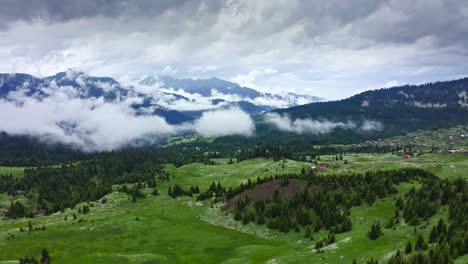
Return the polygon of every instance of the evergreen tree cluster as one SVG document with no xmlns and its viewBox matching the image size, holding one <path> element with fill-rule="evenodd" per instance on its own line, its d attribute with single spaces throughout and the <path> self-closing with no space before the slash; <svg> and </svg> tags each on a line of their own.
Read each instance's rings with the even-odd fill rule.
<svg viewBox="0 0 468 264">
<path fill-rule="evenodd" d="M 250 148 L 244 148 L 239 151 L 237 155 L 237 160 L 240 161 L 249 159 L 262 157 L 265 158 L 271 158 L 276 161 L 286 158 L 292 158 L 292 150 L 288 147 L 282 146 L 264 145 L 257 146 Z"/>
<path fill-rule="evenodd" d="M 400 253 L 395 254 L 389 261 L 390 264 L 400 263 L 407 264 L 427 264 L 440 263 L 444 264 L 453 263 L 453 260 L 468 253 L 468 218 L 465 216 L 468 209 L 468 189 L 467 182 L 461 178 L 452 180 L 441 179 L 437 177 L 429 177 L 422 179 L 423 184 L 418 190 L 414 189 L 407 193 L 404 202 L 397 199 L 397 208 L 404 211 L 403 217 L 411 224 L 415 225 L 426 219 L 432 217 L 443 206 L 448 206 L 449 213 L 448 224 L 441 218 L 431 229 L 427 242 L 422 235 L 419 235 L 413 250 L 410 241 L 406 246 L 405 251 L 406 257 Z"/>
<path fill-rule="evenodd" d="M 379 238 L 383 233 L 381 229 L 380 223 L 378 222 L 374 223 L 373 223 L 368 233 L 368 238 L 371 240 L 375 240 Z"/>
<path fill-rule="evenodd" d="M 187 196 L 192 197 L 193 194 L 197 194 L 200 192 L 198 186 L 192 186 L 188 189 L 187 190 L 177 184 L 176 184 L 172 187 L 170 186 L 168 190 L 168 195 L 172 197 L 172 198 L 176 198 L 180 196 Z"/>
<path fill-rule="evenodd" d="M 213 198 L 213 197 L 218 199 L 229 200 L 233 198 L 237 195 L 248 189 L 251 189 L 258 185 L 265 183 L 265 182 L 273 180 L 275 178 L 272 176 L 268 177 L 259 177 L 253 182 L 250 178 L 245 184 L 241 183 L 239 187 L 235 188 L 229 187 L 226 191 L 226 188 L 222 186 L 220 182 L 216 183 L 214 181 L 206 191 L 200 193 L 200 194 L 197 198 L 198 201 L 202 201 Z"/>
<path fill-rule="evenodd" d="M 227 195 L 227 191 L 226 188 L 222 187 L 221 183 L 219 181 L 216 185 L 213 181 L 212 183 L 208 189 L 204 192 L 201 192 L 199 196 L 197 198 L 198 201 L 201 201 L 209 199 L 215 197 L 215 198 L 224 197 Z M 232 190 L 233 189 L 229 190 L 232 191 Z"/>
<path fill-rule="evenodd" d="M 39 262 L 36 257 L 24 257 L 19 259 L 19 263 L 22 264 L 50 264 L 51 262 L 51 258 L 46 248 L 43 248 L 40 260 Z"/>
<path fill-rule="evenodd" d="M 315 247 L 317 250 L 329 245 L 330 245 L 336 242 L 336 239 L 334 234 L 332 233 L 326 237 L 316 242 Z"/>
<path fill-rule="evenodd" d="M 135 202 L 139 199 L 145 198 L 146 196 L 142 193 L 141 189 L 142 190 L 144 186 L 141 182 L 139 182 L 135 184 L 134 183 L 130 189 L 127 185 L 128 184 L 123 184 L 121 188 L 118 189 L 118 191 L 126 193 L 132 197 L 132 201 Z"/>
<path fill-rule="evenodd" d="M 253 200 L 246 196 L 242 199 L 238 199 L 233 211 L 235 220 L 242 220 L 243 223 L 256 222 L 260 224 L 266 223 L 267 227 L 285 232 L 302 227 L 312 226 L 315 233 L 324 228 L 332 233 L 341 233 L 351 230 L 352 224 L 349 216 L 351 207 L 361 205 L 364 201 L 371 205 L 378 198 L 382 198 L 387 195 L 396 193 L 395 185 L 403 182 L 422 177 L 430 177 L 427 172 L 417 169 L 401 169 L 403 170 L 368 172 L 364 174 L 352 174 L 344 176 L 286 175 L 275 176 L 279 179 L 283 179 L 281 185 L 291 179 L 302 179 L 307 186 L 302 192 L 296 193 L 291 199 L 283 199 L 280 193 L 281 187 L 275 191 L 269 199 L 263 200 Z M 247 189 L 243 184 L 231 193 L 238 193 L 242 189 Z M 252 183 L 247 185 L 250 189 L 259 183 Z M 262 179 L 259 184 L 265 183 Z"/>
<path fill-rule="evenodd" d="M 171 158 L 145 156 L 146 151 L 129 149 L 113 152 L 105 152 L 97 154 L 90 160 L 55 166 L 31 168 L 25 169 L 24 177 L 20 178 L 9 175 L 0 175 L 0 193 L 5 192 L 13 196 L 19 194 L 36 199 L 37 208 L 27 208 L 19 201 L 12 203 L 9 210 L 9 217 L 15 218 L 29 216 L 33 216 L 36 211 L 44 211 L 48 214 L 72 207 L 81 202 L 97 200 L 112 191 L 111 185 L 118 184 L 146 183 L 148 187 L 156 188 L 156 180 L 163 181 L 170 181 L 170 175 L 164 171 L 164 163 L 169 162 Z M 143 198 L 138 188 L 128 192 L 135 198 Z"/>
</svg>

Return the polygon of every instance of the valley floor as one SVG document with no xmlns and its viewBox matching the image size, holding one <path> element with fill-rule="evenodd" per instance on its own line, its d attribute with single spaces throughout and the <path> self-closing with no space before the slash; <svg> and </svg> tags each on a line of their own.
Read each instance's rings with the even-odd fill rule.
<svg viewBox="0 0 468 264">
<path fill-rule="evenodd" d="M 79 214 L 77 210 L 67 209 L 63 212 L 31 219 L 33 227 L 45 226 L 45 230 L 28 230 L 28 219 L 0 220 L 0 263 L 17 263 L 19 258 L 25 256 L 38 256 L 43 248 L 47 248 L 54 263 L 282 263 L 351 263 L 354 257 L 361 264 L 371 257 L 377 258 L 382 263 L 398 250 L 402 250 L 408 241 L 415 242 L 420 232 L 427 238 L 431 226 L 441 218 L 447 218 L 448 210 L 444 207 L 428 221 L 416 228 L 405 224 L 399 225 L 394 229 L 383 229 L 383 236 L 373 242 L 366 237 L 372 223 L 377 220 L 385 224 L 395 211 L 395 197 L 403 194 L 412 187 L 418 187 L 418 182 L 399 184 L 397 195 L 378 200 L 373 206 L 364 205 L 352 208 L 351 215 L 353 226 L 352 231 L 336 235 L 336 243 L 327 246 L 320 254 L 314 250 L 315 241 L 304 238 L 304 231 L 283 233 L 253 224 L 243 225 L 220 209 L 222 205 L 199 202 L 190 197 L 171 198 L 167 194 L 168 186 L 177 183 L 183 186 L 198 185 L 203 191 L 214 181 L 228 187 L 235 187 L 248 179 L 285 173 L 297 173 L 303 168 L 309 168 L 310 163 L 288 160 L 275 162 L 265 159 L 254 159 L 228 165 L 226 159 L 218 159 L 218 165 L 190 164 L 178 168 L 168 164 L 165 169 L 175 176 L 168 182 L 158 183 L 159 197 L 148 194 L 146 198 L 133 203 L 127 194 L 115 191 L 105 197 L 108 201 L 103 204 L 99 201 L 92 202 L 90 214 Z M 360 172 L 379 169 L 390 169 L 402 167 L 417 167 L 427 169 L 442 177 L 468 177 L 468 155 L 427 154 L 405 160 L 392 154 L 358 154 L 343 156 L 349 162 L 331 160 L 331 156 L 321 156 L 321 162 L 329 168 L 324 174 L 353 171 Z M 457 259 L 456 263 L 468 263 L 467 255 Z M 0 195 L 0 201 L 10 199 L 5 195 Z M 323 231 L 318 236 L 326 236 L 327 232 Z M 77 214 L 77 219 L 73 219 L 73 213 Z"/>
</svg>

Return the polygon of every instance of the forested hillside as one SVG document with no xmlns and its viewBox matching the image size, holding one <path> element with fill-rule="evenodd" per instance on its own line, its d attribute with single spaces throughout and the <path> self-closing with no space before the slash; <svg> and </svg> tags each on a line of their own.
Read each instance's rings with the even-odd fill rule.
<svg viewBox="0 0 468 264">
<path fill-rule="evenodd" d="M 303 121 L 320 122 L 315 124 L 318 127 L 329 122 L 333 124 L 357 124 L 365 122 L 377 122 L 381 128 L 373 130 L 350 129 L 337 126 L 337 128 L 326 133 L 312 133 L 292 131 L 283 131 L 267 121 L 268 114 L 256 117 L 256 136 L 252 138 L 226 137 L 218 139 L 217 142 L 230 143 L 237 142 L 245 145 L 262 143 L 267 144 L 282 144 L 299 148 L 313 144 L 357 143 L 365 140 L 389 137 L 420 129 L 434 129 L 451 127 L 457 125 L 464 125 L 468 123 L 468 78 L 456 80 L 424 84 L 425 85 L 408 85 L 363 92 L 343 100 L 326 102 L 320 102 L 284 109 L 275 110 L 271 112 L 283 117 L 288 117 L 293 122 L 298 120 Z"/>
<path fill-rule="evenodd" d="M 401 130 L 408 131 L 416 129 L 430 129 L 442 127 L 448 127 L 457 124 L 466 124 L 468 121 L 468 78 L 456 80 L 424 84 L 425 85 L 407 85 L 364 92 L 343 100 L 328 102 L 320 102 L 275 111 L 282 114 L 288 114 L 293 118 L 323 118 L 337 121 L 369 119 L 376 120 L 381 122 L 385 125 L 384 134 L 396 133 Z"/>
</svg>

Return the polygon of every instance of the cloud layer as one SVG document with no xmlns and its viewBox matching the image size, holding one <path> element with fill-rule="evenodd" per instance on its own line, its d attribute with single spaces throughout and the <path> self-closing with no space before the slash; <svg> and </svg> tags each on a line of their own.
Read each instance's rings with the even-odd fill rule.
<svg viewBox="0 0 468 264">
<path fill-rule="evenodd" d="M 208 137 L 219 137 L 233 135 L 250 137 L 255 134 L 255 123 L 249 115 L 237 107 L 232 107 L 207 111 L 202 113 L 201 117 L 191 123 L 185 123 L 178 125 L 172 125 L 167 123 L 164 118 L 154 115 L 151 110 L 147 113 L 136 110 L 132 107 L 135 103 L 139 103 L 142 99 L 131 95 L 111 100 L 107 100 L 102 97 L 83 97 L 80 92 L 87 91 L 67 86 L 59 86 L 53 81 L 47 86 L 41 86 L 40 91 L 49 95 L 45 97 L 26 94 L 28 84 L 23 84 L 23 88 L 9 94 L 7 99 L 0 99 L 0 130 L 15 135 L 30 135 L 47 142 L 58 142 L 68 144 L 86 151 L 98 151 L 115 149 L 130 145 L 153 143 L 173 135 L 195 132 Z M 324 120 L 302 119 L 292 119 L 287 115 L 282 115 L 275 113 L 268 113 L 263 116 L 265 121 L 279 130 L 301 134 L 325 134 L 330 133 L 337 129 L 346 129 L 362 132 L 383 130 L 383 124 L 373 120 L 364 120 L 358 124 L 354 122 L 335 122 Z"/>
<path fill-rule="evenodd" d="M 189 0 L 136 1 L 72 0 L 8 0 L 1 3 L 0 14 L 0 72 L 24 72 L 45 76 L 73 67 L 98 76 L 124 77 L 141 73 L 168 74 L 180 77 L 208 77 L 217 76 L 267 91 L 293 91 L 332 99 L 346 97 L 360 90 L 382 87 L 389 83 L 415 83 L 456 78 L 466 75 L 468 56 L 468 2 L 464 0 L 363 0 L 341 1 L 260 0 L 256 1 L 235 0 L 217 1 Z"/>
<path fill-rule="evenodd" d="M 13 134 L 17 134 L 37 136 L 46 141 L 59 142 L 70 144 L 88 151 L 111 149 L 118 148 L 131 143 L 137 139 L 147 139 L 151 141 L 176 133 L 176 129 L 166 123 L 163 118 L 156 116 L 138 116 L 128 107 L 123 104 L 105 102 L 99 99 L 81 99 L 57 100 L 57 98 L 48 98 L 41 101 L 29 100 L 20 105 L 13 102 L 0 101 L 0 130 Z"/>
<path fill-rule="evenodd" d="M 283 115 L 276 113 L 268 113 L 263 116 L 264 121 L 272 125 L 278 129 L 282 131 L 291 132 L 299 134 L 327 134 L 332 132 L 336 129 L 345 129 L 366 132 L 376 131 L 380 131 L 383 129 L 383 125 L 381 122 L 370 120 L 364 120 L 360 125 L 350 121 L 346 122 L 334 122 L 327 120 L 301 119 L 300 118 L 292 120 L 290 116 L 285 114 Z"/>
<path fill-rule="evenodd" d="M 255 127 L 253 121 L 249 115 L 238 108 L 229 108 L 231 109 L 211 111 L 203 113 L 200 119 L 195 122 L 195 130 L 200 134 L 205 136 L 216 137 L 231 135 L 252 136 L 254 133 Z"/>
<path fill-rule="evenodd" d="M 0 130 L 15 135 L 28 135 L 36 137 L 46 142 L 58 142 L 68 144 L 86 151 L 97 151 L 115 149 L 129 145 L 154 143 L 169 136 L 187 132 L 195 132 L 206 136 L 215 137 L 231 135 L 238 135 L 249 136 L 253 134 L 254 128 L 253 122 L 249 115 L 238 108 L 231 108 L 206 112 L 197 120 L 193 123 L 186 123 L 178 125 L 170 125 L 161 117 L 151 114 L 138 113 L 131 105 L 139 102 L 142 98 L 132 97 L 127 97 L 116 100 L 106 100 L 102 97 L 80 97 L 76 89 L 68 86 L 57 86 L 54 81 L 50 86 L 42 87 L 41 91 L 50 93 L 48 97 L 27 96 L 23 89 L 9 94 L 8 99 L 0 99 Z"/>
</svg>

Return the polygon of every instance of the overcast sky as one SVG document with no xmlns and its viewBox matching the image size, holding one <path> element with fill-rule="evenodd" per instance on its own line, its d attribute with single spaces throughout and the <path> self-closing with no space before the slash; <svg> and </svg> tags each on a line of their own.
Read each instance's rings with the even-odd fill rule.
<svg viewBox="0 0 468 264">
<path fill-rule="evenodd" d="M 51 75 L 69 68 L 79 69 L 91 75 L 106 76 L 122 79 L 139 75 L 171 75 L 177 77 L 203 78 L 216 76 L 264 91 L 290 91 L 333 99 L 342 98 L 364 90 L 400 84 L 452 79 L 467 76 L 468 62 L 468 1 L 464 0 L 309 0 L 305 1 L 287 0 L 224 1 L 180 0 L 41 0 L 0 0 L 0 72 L 24 72 L 39 76 Z"/>
</svg>

